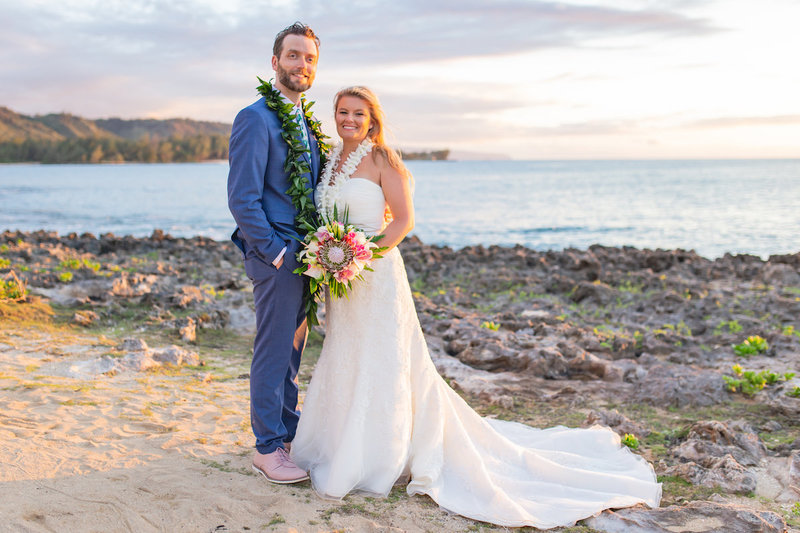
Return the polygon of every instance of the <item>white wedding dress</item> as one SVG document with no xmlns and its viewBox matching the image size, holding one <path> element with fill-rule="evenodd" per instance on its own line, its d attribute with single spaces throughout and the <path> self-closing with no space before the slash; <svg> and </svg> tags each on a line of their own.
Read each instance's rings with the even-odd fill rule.
<svg viewBox="0 0 800 533">
<path fill-rule="evenodd" d="M 354 491 L 386 496 L 398 480 L 411 479 L 407 486 L 408 494 L 427 494 L 443 508 L 470 518 L 504 526 L 531 526 L 546 528 L 569 525 L 606 509 L 630 506 L 641 502 L 656 508 L 662 492 L 651 465 L 621 445 L 619 437 L 608 428 L 575 429 L 558 427 L 543 430 L 519 424 L 480 417 L 439 375 L 430 357 L 417 317 L 401 254 L 395 248 L 373 263 L 374 272 L 365 272 L 363 281 L 355 280 L 348 298 L 326 300 L 326 337 L 305 400 L 291 456 L 298 466 L 309 471 L 313 487 L 321 497 L 339 499 Z M 373 234 L 382 230 L 385 202 L 381 187 L 367 179 L 352 177 L 335 190 L 338 208 L 349 207 L 349 222 Z M 317 188 L 317 199 L 325 186 L 323 182 Z"/>
</svg>

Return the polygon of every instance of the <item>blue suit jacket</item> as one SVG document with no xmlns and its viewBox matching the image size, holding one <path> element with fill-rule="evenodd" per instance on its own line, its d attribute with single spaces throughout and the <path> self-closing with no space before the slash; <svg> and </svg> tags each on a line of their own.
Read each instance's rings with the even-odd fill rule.
<svg viewBox="0 0 800 533">
<path fill-rule="evenodd" d="M 294 220 L 297 213 L 291 199 L 286 193 L 289 187 L 288 174 L 283 169 L 289 146 L 281 137 L 282 128 L 277 113 L 267 108 L 263 97 L 239 112 L 233 123 L 229 149 L 228 206 L 238 226 L 231 237 L 246 257 L 253 255 L 270 265 L 284 247 L 288 247 L 287 253 L 296 248 L 290 243 L 299 236 Z M 319 169 L 319 148 L 310 128 L 311 159 L 306 152 L 304 156 L 311 170 L 307 177 L 312 188 L 316 186 Z"/>
</svg>

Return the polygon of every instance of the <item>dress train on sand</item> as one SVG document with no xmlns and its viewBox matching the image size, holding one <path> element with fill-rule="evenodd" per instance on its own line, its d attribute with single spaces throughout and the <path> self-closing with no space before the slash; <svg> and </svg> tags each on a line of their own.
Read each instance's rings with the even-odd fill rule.
<svg viewBox="0 0 800 533">
<path fill-rule="evenodd" d="M 441 378 L 433 364 L 418 320 L 401 255 L 395 248 L 373 264 L 374 272 L 366 272 L 363 281 L 355 281 L 348 298 L 329 299 L 326 304 L 326 338 L 307 393 L 291 454 L 297 465 L 309 471 L 314 489 L 323 497 L 339 499 L 354 491 L 386 496 L 397 480 L 411 477 L 407 487 L 408 494 L 427 494 L 445 509 L 470 518 L 504 526 L 531 526 L 546 528 L 568 525 L 606 509 L 644 503 L 655 508 L 660 503 L 661 487 L 650 464 L 620 444 L 620 438 L 610 429 L 598 426 L 586 429 L 560 428 L 538 429 L 523 424 L 482 418 Z M 363 178 L 350 178 L 337 189 L 337 205 L 348 208 L 350 222 L 370 233 L 381 232 L 385 202 L 380 186 Z"/>
</svg>

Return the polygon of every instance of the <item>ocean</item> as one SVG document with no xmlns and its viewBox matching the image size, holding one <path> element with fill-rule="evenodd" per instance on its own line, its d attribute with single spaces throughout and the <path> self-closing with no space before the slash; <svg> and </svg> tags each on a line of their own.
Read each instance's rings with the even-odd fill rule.
<svg viewBox="0 0 800 533">
<path fill-rule="evenodd" d="M 408 165 L 415 178 L 415 206 L 416 226 L 412 232 L 426 243 L 462 247 L 475 244 L 522 245 L 539 250 L 589 247 L 593 244 L 691 250 L 711 259 L 727 253 L 747 253 L 762 256 L 800 251 L 800 159 L 785 160 L 552 161 L 410 161 Z M 53 230 L 61 232 L 149 236 L 156 227 L 174 236 L 206 236 L 220 240 L 227 239 L 235 226 L 226 204 L 227 162 L 203 163 L 95 165 L 0 165 L 0 230 Z"/>
</svg>

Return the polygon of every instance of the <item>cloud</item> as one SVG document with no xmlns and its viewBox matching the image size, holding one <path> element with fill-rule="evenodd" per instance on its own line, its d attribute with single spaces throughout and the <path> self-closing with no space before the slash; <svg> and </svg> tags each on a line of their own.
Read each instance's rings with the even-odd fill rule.
<svg viewBox="0 0 800 533">
<path fill-rule="evenodd" d="M 794 114 L 792 115 L 758 116 L 742 117 L 722 117 L 699 120 L 685 124 L 683 127 L 693 129 L 735 128 L 740 127 L 763 126 L 800 125 L 800 115 Z"/>
<path fill-rule="evenodd" d="M 400 144 L 422 148 L 498 146 L 523 140 L 584 143 L 587 137 L 637 135 L 652 129 L 648 118 L 634 118 L 625 110 L 598 108 L 600 98 L 587 102 L 579 88 L 590 85 L 600 96 L 605 88 L 623 82 L 627 69 L 615 70 L 601 61 L 611 43 L 640 44 L 645 50 L 663 53 L 662 43 L 694 46 L 695 38 L 723 33 L 716 21 L 674 1 L 574 0 L 570 3 L 528 0 L 445 0 L 434 2 L 427 0 L 352 0 L 346 3 L 327 0 L 197 0 L 64 0 L 60 2 L 0 0 L 3 16 L 0 20 L 0 104 L 24 113 L 71 112 L 89 117 L 184 116 L 201 119 L 230 121 L 237 110 L 255 99 L 255 75 L 270 76 L 269 59 L 275 33 L 296 19 L 309 23 L 322 38 L 320 75 L 310 95 L 320 101 L 315 108 L 320 115 L 331 117 L 330 96 L 344 84 L 365 83 L 377 90 Z M 690 126 L 699 129 L 736 125 L 717 121 L 796 120 L 796 114 L 786 117 L 699 120 Z M 696 70 L 713 56 L 686 56 L 666 67 Z M 522 70 L 541 69 L 541 77 L 529 88 L 515 76 Z M 624 50 L 620 54 L 635 58 L 635 51 Z M 505 78 L 506 68 L 521 69 Z M 448 81 L 457 70 L 459 80 Z"/>
<path fill-rule="evenodd" d="M 481 0 L 452 0 L 434 3 L 426 0 L 409 0 L 404 2 L 362 2 L 357 10 L 350 9 L 348 3 L 324 3 L 318 12 L 312 10 L 308 18 L 322 38 L 325 49 L 334 57 L 334 61 L 395 62 L 424 61 L 479 56 L 518 53 L 547 48 L 588 46 L 591 40 L 597 38 L 646 34 L 692 36 L 703 35 L 718 31 L 708 20 L 687 17 L 677 12 L 655 9 L 631 10 L 550 2 L 533 2 L 526 0 L 512 0 L 488 2 Z"/>
<path fill-rule="evenodd" d="M 214 3 L 181 1 L 165 2 L 123 2 L 111 0 L 106 2 L 78 1 L 53 4 L 4 1 L 0 58 L 0 62 L 21 81 L 40 81 L 42 72 L 58 73 L 59 77 L 98 76 L 105 72 L 143 75 L 148 71 L 169 76 L 172 72 L 207 65 L 209 78 L 215 75 L 210 69 L 225 62 L 240 64 L 255 56 L 267 62 L 275 32 L 298 17 L 311 24 L 322 39 L 323 52 L 330 64 L 387 64 L 516 53 L 559 46 L 583 47 L 593 38 L 620 35 L 654 34 L 661 35 L 703 35 L 716 30 L 708 21 L 657 9 L 631 10 L 518 0 L 510 0 L 488 3 L 481 0 L 430 2 L 425 0 L 338 2 L 308 0 L 293 2 L 240 2 L 235 9 L 220 10 Z"/>
</svg>

